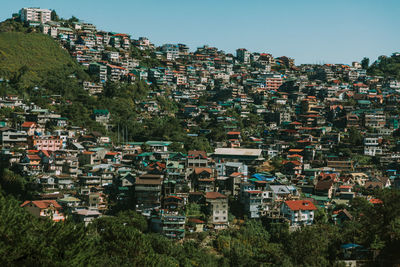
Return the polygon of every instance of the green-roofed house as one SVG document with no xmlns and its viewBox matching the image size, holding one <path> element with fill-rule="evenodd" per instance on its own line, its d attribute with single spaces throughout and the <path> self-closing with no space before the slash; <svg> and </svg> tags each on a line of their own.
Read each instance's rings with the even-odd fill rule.
<svg viewBox="0 0 400 267">
<path fill-rule="evenodd" d="M 106 109 L 95 109 L 93 113 L 95 120 L 100 123 L 106 126 L 108 123 L 110 118 L 110 114 L 108 110 Z"/>
<path fill-rule="evenodd" d="M 148 141 L 144 143 L 151 148 L 154 152 L 167 152 L 168 150 L 168 146 L 172 144 L 172 142 L 168 141 Z"/>
<path fill-rule="evenodd" d="M 80 205 L 81 201 L 81 200 L 75 197 L 69 196 L 57 200 L 58 203 L 65 208 L 66 207 L 76 207 Z"/>
</svg>

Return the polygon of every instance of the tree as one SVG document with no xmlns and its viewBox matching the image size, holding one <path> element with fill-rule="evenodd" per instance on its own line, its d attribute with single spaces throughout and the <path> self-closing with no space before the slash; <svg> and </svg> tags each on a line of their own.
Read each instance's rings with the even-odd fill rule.
<svg viewBox="0 0 400 267">
<path fill-rule="evenodd" d="M 369 58 L 365 57 L 364 57 L 361 62 L 361 65 L 362 69 L 366 69 L 364 70 L 368 69 L 369 65 L 369 60 L 370 62 Z"/>
<path fill-rule="evenodd" d="M 57 14 L 55 10 L 52 10 L 51 13 L 51 20 L 54 21 L 59 21 L 60 20 L 58 15 Z"/>
<path fill-rule="evenodd" d="M 357 146 L 362 145 L 363 141 L 363 137 L 359 130 L 358 131 L 355 127 L 351 127 L 349 130 L 349 141 L 352 145 Z"/>
</svg>

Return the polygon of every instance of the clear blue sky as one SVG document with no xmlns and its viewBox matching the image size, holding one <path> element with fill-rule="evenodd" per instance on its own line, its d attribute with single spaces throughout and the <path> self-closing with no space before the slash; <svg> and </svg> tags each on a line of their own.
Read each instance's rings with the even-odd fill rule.
<svg viewBox="0 0 400 267">
<path fill-rule="evenodd" d="M 99 29 L 128 33 L 134 38 L 145 36 L 158 46 L 164 43 L 186 43 L 193 51 L 196 47 L 206 44 L 217 47 L 227 52 L 233 52 L 238 48 L 243 47 L 253 52 L 267 52 L 276 57 L 284 55 L 295 58 L 296 64 L 305 63 L 350 63 L 355 60 L 361 60 L 365 55 L 374 61 L 379 55 L 389 55 L 400 50 L 400 0 L 394 0 L 265 0 L 212 0 L 195 1 L 171 0 L 167 1 L 157 0 L 106 0 L 2 0 L 0 4 L 0 20 L 6 19 L 23 7 L 37 7 L 53 9 L 63 18 L 68 18 L 73 15 L 83 20 L 97 25 Z"/>
</svg>

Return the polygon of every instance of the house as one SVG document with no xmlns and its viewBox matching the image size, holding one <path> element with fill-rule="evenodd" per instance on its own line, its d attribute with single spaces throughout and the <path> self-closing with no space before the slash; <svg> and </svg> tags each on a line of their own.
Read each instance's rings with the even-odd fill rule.
<svg viewBox="0 0 400 267">
<path fill-rule="evenodd" d="M 33 148 L 39 150 L 52 151 L 56 151 L 62 149 L 63 145 L 63 142 L 60 136 L 53 136 L 49 135 L 43 136 L 37 136 L 33 135 L 35 136 L 30 136 L 28 139 L 28 144 L 30 148 Z"/>
<path fill-rule="evenodd" d="M 213 159 L 214 157 L 216 161 L 229 161 L 238 162 L 249 163 L 249 164 L 258 162 L 264 160 L 262 156 L 262 150 L 260 149 L 255 149 L 233 148 L 217 148 L 213 154 Z"/>
<path fill-rule="evenodd" d="M 314 189 L 316 195 L 321 196 L 327 196 L 328 198 L 332 198 L 334 181 L 335 180 L 327 178 L 329 179 L 322 179 L 317 182 Z"/>
<path fill-rule="evenodd" d="M 226 196 L 220 193 L 216 192 L 206 192 L 204 196 L 205 196 L 206 206 L 208 217 L 208 222 L 214 225 L 214 229 L 223 229 L 227 227 L 229 223 L 228 222 L 228 200 Z"/>
<path fill-rule="evenodd" d="M 102 124 L 106 126 L 108 123 L 110 118 L 110 114 L 108 110 L 106 109 L 95 109 L 93 113 L 94 117 L 96 121 L 97 122 Z"/>
<path fill-rule="evenodd" d="M 353 217 L 347 209 L 342 209 L 340 210 L 334 211 L 332 216 L 335 223 L 336 224 L 341 224 L 346 221 L 350 221 L 353 220 Z"/>
<path fill-rule="evenodd" d="M 351 173 L 345 178 L 347 179 L 347 183 L 351 184 L 355 184 L 360 186 L 364 186 L 365 184 L 369 179 L 368 175 L 364 173 Z"/>
<path fill-rule="evenodd" d="M 197 190 L 200 191 L 207 192 L 214 191 L 214 183 L 215 181 L 213 169 L 209 168 L 202 168 L 196 167 L 191 175 L 192 181 L 192 187 Z"/>
<path fill-rule="evenodd" d="M 307 200 L 286 200 L 281 206 L 280 210 L 284 217 L 290 221 L 290 226 L 298 226 L 309 225 L 313 224 L 314 216 L 314 211 L 318 209 L 315 206 L 311 201 Z"/>
<path fill-rule="evenodd" d="M 28 136 L 32 136 L 38 133 L 43 133 L 44 131 L 45 130 L 41 128 L 34 122 L 25 121 L 21 126 L 21 129 L 26 132 Z"/>
<path fill-rule="evenodd" d="M 62 208 L 60 204 L 58 204 L 56 200 L 36 200 L 34 201 L 25 201 L 21 206 L 34 216 L 38 218 L 45 218 L 45 217 L 49 218 L 54 221 L 58 222 L 59 221 L 64 221 L 65 218 L 63 213 L 62 212 Z"/>
<path fill-rule="evenodd" d="M 90 209 L 82 208 L 84 209 L 76 208 L 72 213 L 73 219 L 78 222 L 83 222 L 85 225 L 86 226 L 95 219 L 100 217 L 103 215 L 96 209 Z"/>
<path fill-rule="evenodd" d="M 205 224 L 206 224 L 205 221 L 195 218 L 190 218 L 188 219 L 188 223 L 187 225 L 190 231 L 199 232 L 203 232 Z"/>
<path fill-rule="evenodd" d="M 199 167 L 208 167 L 208 159 L 207 155 L 205 151 L 189 151 L 187 157 L 186 165 L 188 168 Z"/>
<path fill-rule="evenodd" d="M 246 213 L 249 218 L 259 218 L 261 214 L 261 208 L 263 197 L 262 199 L 263 192 L 259 190 L 249 190 L 244 192 L 243 197 L 244 208 Z"/>
<path fill-rule="evenodd" d="M 150 229 L 154 232 L 160 233 L 168 238 L 175 239 L 181 239 L 185 237 L 185 228 L 186 216 L 182 215 L 175 211 L 174 212 L 165 210 L 154 211 L 151 216 L 150 223 Z"/>
<path fill-rule="evenodd" d="M 174 195 L 170 195 L 165 197 L 164 197 L 162 203 L 163 208 L 169 211 L 175 211 L 180 209 L 184 207 L 185 202 L 183 198 Z"/>
<path fill-rule="evenodd" d="M 4 147 L 14 147 L 17 145 L 26 145 L 27 143 L 27 135 L 25 131 L 19 131 L 10 128 L 4 127 L 5 128 L 0 128 L 0 144 Z"/>
<path fill-rule="evenodd" d="M 155 209 L 161 207 L 161 202 L 162 184 L 164 179 L 164 175 L 148 174 L 143 174 L 136 178 L 134 188 L 135 201 L 136 205 L 136 210 L 141 211 L 145 211 Z"/>
</svg>

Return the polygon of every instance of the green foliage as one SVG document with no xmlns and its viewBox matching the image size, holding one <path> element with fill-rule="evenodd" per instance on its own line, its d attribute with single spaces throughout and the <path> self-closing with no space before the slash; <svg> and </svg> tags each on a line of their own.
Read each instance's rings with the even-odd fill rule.
<svg viewBox="0 0 400 267">
<path fill-rule="evenodd" d="M 400 243 L 400 205 L 398 201 L 400 194 L 398 190 L 381 190 L 374 193 L 384 204 L 374 205 L 361 198 L 355 198 L 351 203 L 349 210 L 354 217 L 354 221 L 346 221 L 340 226 L 330 225 L 322 222 L 315 225 L 302 228 L 290 233 L 285 225 L 271 223 L 265 228 L 259 221 L 249 220 L 239 229 L 233 228 L 180 243 L 174 243 L 160 235 L 146 233 L 147 223 L 145 218 L 133 211 L 124 211 L 115 216 L 104 217 L 96 220 L 87 227 L 68 220 L 61 223 L 54 223 L 50 220 L 37 219 L 25 211 L 13 197 L 4 197 L 0 192 L 0 260 L 5 266 L 16 265 L 73 266 L 77 265 L 146 266 L 161 265 L 172 266 L 263 266 L 267 265 L 278 266 L 329 266 L 334 265 L 340 253 L 340 245 L 346 243 L 356 243 L 380 252 L 378 259 L 384 259 L 388 262 L 395 262 L 399 257 L 397 249 Z M 188 213 L 197 215 L 198 207 L 190 205 Z M 211 243 L 212 249 L 206 245 Z"/>
<path fill-rule="evenodd" d="M 27 32 L 28 30 L 28 28 L 24 27 L 24 25 L 22 22 L 11 19 L 8 19 L 0 23 L 0 33 L 3 32 Z"/>
<path fill-rule="evenodd" d="M 36 85 L 40 85 L 44 79 L 50 88 L 58 84 L 63 82 L 63 78 L 68 75 L 73 74 L 80 76 L 85 76 L 79 65 L 71 58 L 67 52 L 60 48 L 59 44 L 54 41 L 51 37 L 42 34 L 32 33 L 27 34 L 19 32 L 0 32 L 0 76 L 10 78 L 12 83 L 22 88 L 26 89 Z M 56 74 L 68 74 L 62 76 Z M 50 78 L 48 74 L 52 74 Z"/>
<path fill-rule="evenodd" d="M 369 60 L 370 62 L 369 58 L 365 57 L 364 57 L 361 62 L 361 67 L 366 70 L 367 68 L 368 70 L 369 64 Z"/>
<path fill-rule="evenodd" d="M 34 197 L 39 190 L 39 186 L 33 178 L 27 177 L 26 178 L 19 175 L 8 169 L 5 168 L 0 171 L 0 194 L 1 192 L 12 195 L 17 198 L 22 200 L 31 199 Z"/>
<path fill-rule="evenodd" d="M 142 233 L 145 219 L 141 216 L 132 212 L 124 212 L 115 217 L 104 217 L 96 220 L 86 228 L 81 224 L 77 224 L 68 220 L 63 223 L 54 223 L 50 220 L 41 220 L 34 217 L 24 210 L 14 198 L 7 198 L 0 194 L 0 261 L 5 266 L 85 266 L 89 265 L 96 266 L 191 266 L 219 266 L 217 257 L 198 247 L 194 242 L 186 242 L 182 245 L 174 243 L 159 235 Z"/>
<path fill-rule="evenodd" d="M 131 56 L 134 58 L 139 60 L 140 62 L 140 66 L 150 68 L 158 67 L 162 66 L 161 62 L 157 59 L 155 54 L 153 51 L 147 50 L 141 50 L 138 48 L 134 46 L 132 46 L 131 49 Z"/>
<path fill-rule="evenodd" d="M 338 230 L 336 227 L 328 225 L 317 225 L 310 227 L 306 227 L 298 231 L 293 232 L 287 245 L 287 251 L 293 260 L 293 263 L 297 266 L 331 266 L 329 259 L 336 259 L 339 252 L 338 248 L 340 244 L 340 235 Z"/>
<path fill-rule="evenodd" d="M 372 75 L 388 77 L 393 77 L 399 79 L 400 79 L 400 57 L 398 56 L 387 57 L 385 56 L 380 56 L 377 61 L 374 62 L 368 69 L 368 74 Z"/>
<path fill-rule="evenodd" d="M 54 21 L 59 21 L 60 19 L 58 15 L 55 10 L 52 10 L 51 13 L 51 20 Z"/>
<path fill-rule="evenodd" d="M 353 145 L 353 146 L 357 146 L 362 145 L 363 141 L 363 137 L 361 133 L 356 128 L 352 127 L 349 130 L 349 134 L 348 139 L 349 143 Z"/>
</svg>

